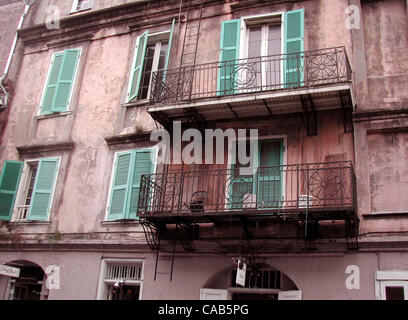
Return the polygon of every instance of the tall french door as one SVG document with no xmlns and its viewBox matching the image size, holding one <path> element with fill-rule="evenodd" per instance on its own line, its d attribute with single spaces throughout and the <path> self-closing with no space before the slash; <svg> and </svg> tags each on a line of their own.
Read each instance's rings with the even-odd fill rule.
<svg viewBox="0 0 408 320">
<path fill-rule="evenodd" d="M 232 167 L 230 179 L 229 196 L 229 205 L 230 209 L 260 209 L 277 208 L 281 207 L 282 195 L 282 180 L 283 144 L 283 140 L 266 140 L 258 142 L 258 152 L 255 156 L 254 162 L 256 167 L 252 174 L 242 174 L 240 168 L 249 168 L 249 164 L 242 165 L 237 161 Z M 249 150 L 249 142 L 246 149 Z"/>
</svg>

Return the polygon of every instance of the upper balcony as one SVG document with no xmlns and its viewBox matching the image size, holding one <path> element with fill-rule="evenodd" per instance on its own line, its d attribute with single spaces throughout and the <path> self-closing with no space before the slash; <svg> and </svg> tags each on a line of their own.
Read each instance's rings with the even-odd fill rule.
<svg viewBox="0 0 408 320">
<path fill-rule="evenodd" d="M 177 120 L 182 121 L 193 118 L 197 121 L 207 121 L 227 119 L 241 119 L 257 117 L 261 118 L 278 114 L 316 111 L 342 108 L 350 110 L 353 106 L 353 101 L 351 89 L 351 69 L 345 47 L 336 47 L 288 54 L 283 54 L 219 62 L 215 62 L 155 72 L 152 77 L 150 101 L 151 105 L 148 110 L 155 119 L 165 125 Z"/>
</svg>

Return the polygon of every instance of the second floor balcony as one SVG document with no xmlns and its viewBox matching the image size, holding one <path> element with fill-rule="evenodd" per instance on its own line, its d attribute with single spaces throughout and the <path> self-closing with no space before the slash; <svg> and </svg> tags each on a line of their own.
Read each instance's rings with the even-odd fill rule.
<svg viewBox="0 0 408 320">
<path fill-rule="evenodd" d="M 244 218 L 267 219 L 291 219 L 299 221 L 310 218 L 320 220 L 344 220 L 347 215 L 355 213 L 355 177 L 351 161 L 303 164 L 296 164 L 255 168 L 254 173 L 241 172 L 239 168 L 193 171 L 172 171 L 142 176 L 138 207 L 138 216 L 158 223 L 213 222 Z"/>
<path fill-rule="evenodd" d="M 351 69 L 345 48 L 340 47 L 293 53 L 202 64 L 155 72 L 152 77 L 150 101 L 151 105 L 147 110 L 160 122 L 182 121 L 193 116 L 198 120 L 205 121 L 228 119 L 240 119 L 270 116 L 278 114 L 337 109 L 341 108 L 346 109 L 354 107 L 351 89 Z"/>
</svg>

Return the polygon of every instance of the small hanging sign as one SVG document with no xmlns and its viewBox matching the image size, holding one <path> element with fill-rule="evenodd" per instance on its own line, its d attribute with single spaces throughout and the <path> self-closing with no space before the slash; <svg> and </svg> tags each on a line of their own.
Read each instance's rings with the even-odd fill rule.
<svg viewBox="0 0 408 320">
<path fill-rule="evenodd" d="M 241 260 L 238 260 L 237 265 L 237 266 L 236 285 L 242 285 L 240 286 L 245 287 L 246 269 L 246 263 Z"/>
<path fill-rule="evenodd" d="M 0 265 L 0 275 L 6 275 L 4 276 L 14 277 L 18 278 L 20 273 L 20 269 L 18 268 L 11 267 L 6 265 Z"/>
</svg>

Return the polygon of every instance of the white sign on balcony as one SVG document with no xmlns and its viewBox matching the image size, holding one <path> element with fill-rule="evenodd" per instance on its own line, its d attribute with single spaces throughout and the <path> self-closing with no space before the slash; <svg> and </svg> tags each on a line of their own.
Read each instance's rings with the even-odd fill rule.
<svg viewBox="0 0 408 320">
<path fill-rule="evenodd" d="M 19 277 L 20 271 L 20 269 L 18 268 L 12 267 L 5 265 L 0 265 L 0 275 L 3 275 L 11 277 Z"/>
<path fill-rule="evenodd" d="M 246 263 L 242 262 L 240 261 L 242 260 L 238 260 L 237 273 L 236 280 L 236 284 L 240 285 L 243 287 L 245 287 L 246 269 Z"/>
</svg>

